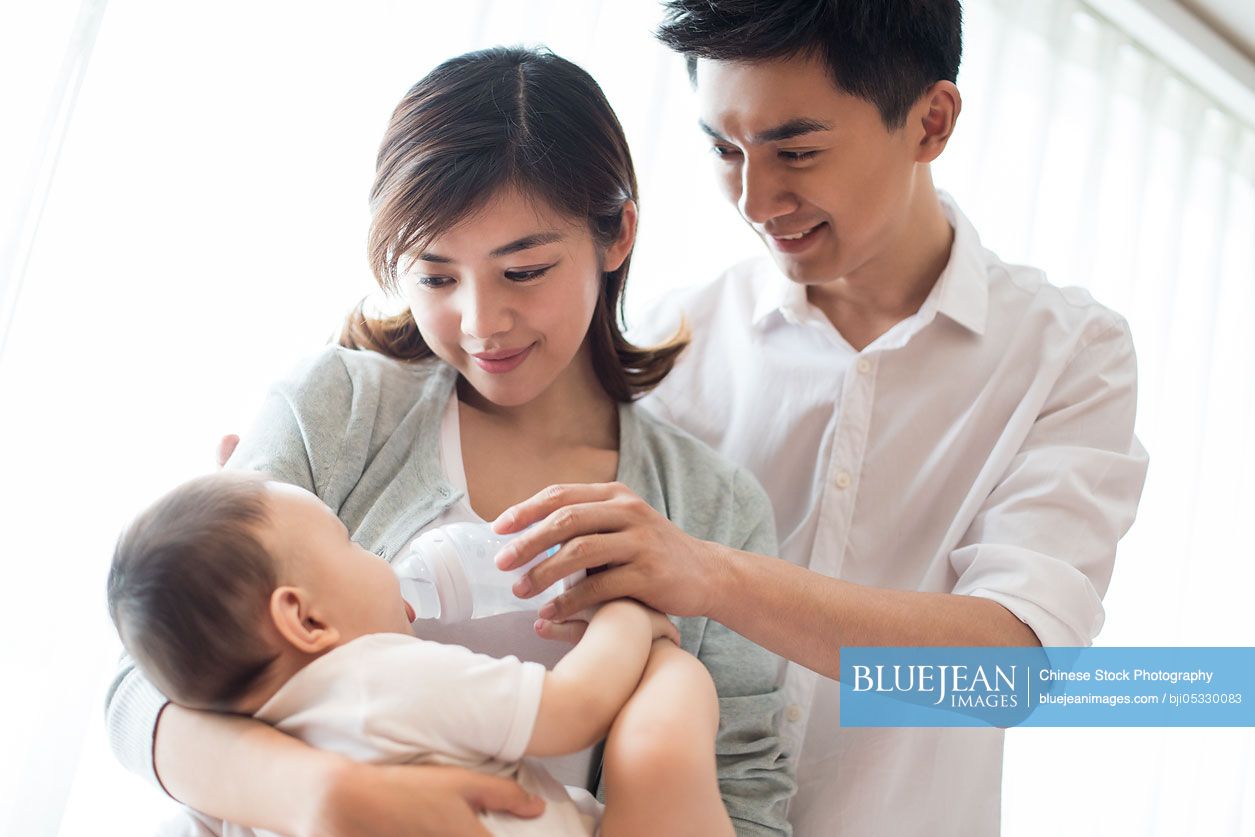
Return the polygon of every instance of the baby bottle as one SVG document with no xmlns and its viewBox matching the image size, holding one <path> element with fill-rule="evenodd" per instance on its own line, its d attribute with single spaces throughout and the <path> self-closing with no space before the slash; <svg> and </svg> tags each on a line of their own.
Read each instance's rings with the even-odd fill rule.
<svg viewBox="0 0 1255 837">
<path fill-rule="evenodd" d="M 559 547 L 551 548 L 518 568 L 508 571 L 499 570 L 493 560 L 500 549 L 517 535 L 497 535 L 488 524 L 454 523 L 425 532 L 414 541 L 409 550 L 395 561 L 393 568 L 400 581 L 402 595 L 420 619 L 436 619 L 444 625 L 511 612 L 534 612 L 584 577 L 586 573 L 580 570 L 529 599 L 520 599 L 514 595 L 511 588 L 531 567 L 556 553 Z"/>
</svg>

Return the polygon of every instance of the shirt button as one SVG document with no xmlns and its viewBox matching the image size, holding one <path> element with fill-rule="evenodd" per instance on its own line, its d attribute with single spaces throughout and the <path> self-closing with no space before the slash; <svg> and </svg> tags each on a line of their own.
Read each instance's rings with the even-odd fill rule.
<svg viewBox="0 0 1255 837">
<path fill-rule="evenodd" d="M 844 489 L 849 487 L 851 483 L 851 476 L 846 472 L 841 472 L 836 477 L 835 482 L 838 488 Z"/>
<path fill-rule="evenodd" d="M 800 706 L 796 705 L 789 705 L 786 710 L 786 717 L 789 722 L 796 722 L 800 720 L 802 716 L 802 710 Z"/>
<path fill-rule="evenodd" d="M 857 370 L 861 373 L 865 374 L 871 370 L 871 362 L 865 358 L 860 358 L 857 364 Z"/>
</svg>

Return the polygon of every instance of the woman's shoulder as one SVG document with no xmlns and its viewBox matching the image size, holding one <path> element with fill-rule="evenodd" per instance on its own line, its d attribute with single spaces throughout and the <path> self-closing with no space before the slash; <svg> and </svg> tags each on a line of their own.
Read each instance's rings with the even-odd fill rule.
<svg viewBox="0 0 1255 837">
<path fill-rule="evenodd" d="M 623 413 L 630 417 L 637 441 L 651 454 L 660 465 L 677 468 L 692 468 L 716 480 L 730 479 L 738 470 L 742 470 L 695 436 L 649 411 L 637 403 L 624 406 Z"/>
<path fill-rule="evenodd" d="M 445 363 L 434 356 L 420 361 L 400 361 L 374 351 L 354 349 L 332 344 L 301 360 L 289 376 L 288 381 L 306 386 L 331 386 L 386 381 L 397 385 L 421 387 L 431 378 L 439 376 L 449 369 Z"/>
<path fill-rule="evenodd" d="M 621 439 L 621 455 L 629 458 L 622 469 L 626 481 L 643 490 L 653 490 L 657 496 L 644 498 L 691 534 L 735 546 L 753 530 L 766 525 L 770 530 L 773 517 L 769 499 L 757 480 L 748 469 L 731 461 L 699 439 L 636 404 L 624 406 L 623 413 L 631 430 L 631 438 Z M 766 539 L 775 549 L 773 529 Z"/>
<path fill-rule="evenodd" d="M 352 349 L 330 344 L 320 351 L 301 360 L 279 386 L 294 397 L 294 402 L 326 406 L 330 403 L 357 403 L 364 398 L 371 403 L 393 401 L 412 404 L 429 388 L 450 383 L 453 372 L 444 362 L 434 357 L 418 361 L 402 362 L 373 351 Z"/>
</svg>

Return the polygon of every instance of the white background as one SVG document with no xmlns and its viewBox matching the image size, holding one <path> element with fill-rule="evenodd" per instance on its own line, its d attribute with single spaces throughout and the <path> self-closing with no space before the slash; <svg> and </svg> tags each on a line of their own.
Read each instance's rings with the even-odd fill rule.
<svg viewBox="0 0 1255 837">
<path fill-rule="evenodd" d="M 119 648 L 104 606 L 104 581 L 114 537 L 133 513 L 179 480 L 210 468 L 219 435 L 245 429 L 268 384 L 326 341 L 346 311 L 373 287 L 364 259 L 366 203 L 376 148 L 391 109 L 410 84 L 445 57 L 496 43 L 544 43 L 593 72 L 625 124 L 641 180 L 642 224 L 629 290 L 630 311 L 671 288 L 703 281 L 760 246 L 716 193 L 681 62 L 651 40 L 658 10 L 652 2 L 224 2 L 199 4 L 114 0 L 106 8 L 25 269 L 11 263 L 31 216 L 31 181 L 49 146 L 47 113 L 79 2 L 49 0 L 0 9 L 0 242 L 0 278 L 24 278 L 0 364 L 0 501 L 4 579 L 0 586 L 0 717 L 7 721 L 0 770 L 0 826 L 7 835 L 143 835 L 170 813 L 171 803 L 112 762 L 102 732 L 103 696 Z M 1153 460 L 1139 520 L 1121 547 L 1100 645 L 1255 645 L 1247 600 L 1255 572 L 1247 521 L 1255 504 L 1255 342 L 1255 133 L 1071 0 L 968 0 L 960 127 L 934 174 L 974 221 L 985 243 L 1009 260 L 1042 265 L 1057 284 L 1080 284 L 1130 319 L 1140 359 L 1139 433 Z M 1255 834 L 1255 743 L 1250 730 L 1036 730 L 1008 734 L 1004 805 L 1006 834 Z"/>
</svg>

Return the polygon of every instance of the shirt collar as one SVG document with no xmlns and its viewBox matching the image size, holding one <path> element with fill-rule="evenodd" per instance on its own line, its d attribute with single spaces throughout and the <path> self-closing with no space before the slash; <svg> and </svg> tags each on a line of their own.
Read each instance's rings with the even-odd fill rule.
<svg viewBox="0 0 1255 837">
<path fill-rule="evenodd" d="M 983 334 L 987 317 L 988 295 L 985 252 L 974 227 L 946 192 L 938 192 L 940 203 L 954 231 L 950 258 L 919 313 L 926 319 L 932 319 L 930 308 L 979 335 Z M 763 328 L 774 314 L 795 325 L 811 319 L 813 309 L 808 302 L 805 285 L 790 280 L 777 269 L 771 269 L 766 281 L 759 283 L 752 320 L 754 328 Z"/>
<path fill-rule="evenodd" d="M 810 306 L 806 293 L 806 286 L 800 283 L 794 282 L 778 270 L 772 262 L 765 281 L 760 282 L 757 287 L 757 298 L 753 312 L 752 323 L 755 328 L 762 328 L 773 315 L 777 315 L 792 325 L 796 325 L 805 320 Z"/>
<path fill-rule="evenodd" d="M 988 297 L 987 256 L 974 227 L 947 193 L 938 192 L 941 205 L 954 230 L 954 237 L 949 260 L 937 282 L 937 311 L 978 335 L 983 335 L 987 319 Z"/>
</svg>

